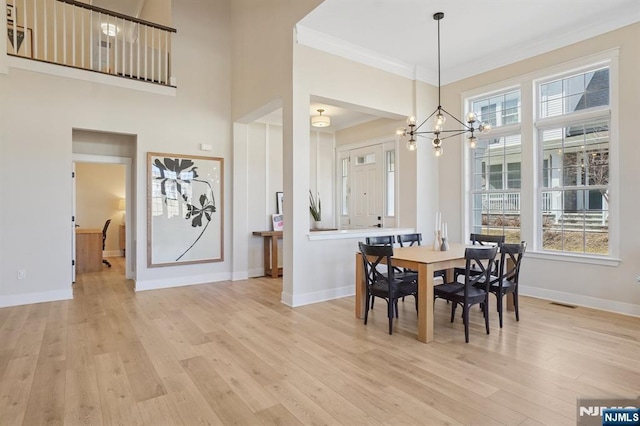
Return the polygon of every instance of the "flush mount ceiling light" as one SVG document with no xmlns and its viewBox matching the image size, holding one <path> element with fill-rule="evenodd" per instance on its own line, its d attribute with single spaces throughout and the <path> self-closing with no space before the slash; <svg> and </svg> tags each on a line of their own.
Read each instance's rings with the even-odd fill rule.
<svg viewBox="0 0 640 426">
<path fill-rule="evenodd" d="M 396 133 L 402 137 L 408 137 L 407 145 L 407 149 L 413 151 L 417 149 L 416 140 L 417 136 L 423 136 L 431 138 L 434 149 L 434 154 L 439 157 L 443 154 L 442 145 L 442 140 L 448 138 L 461 135 L 469 132 L 468 142 L 470 147 L 475 148 L 477 143 L 477 139 L 474 135 L 475 131 L 485 134 L 491 130 L 490 124 L 482 122 L 477 123 L 477 115 L 471 111 L 467 116 L 467 124 L 464 123 L 441 107 L 441 83 L 440 60 L 440 22 L 444 17 L 444 13 L 438 12 L 433 15 L 433 19 L 438 22 L 437 28 L 438 58 L 438 105 L 434 112 L 430 115 L 420 124 L 416 126 L 416 119 L 413 115 L 407 118 L 407 124 L 408 128 L 399 128 Z M 454 123 L 456 129 L 445 129 L 444 125 L 446 121 L 447 116 L 451 117 L 456 123 Z M 433 125 L 432 130 L 424 130 L 420 131 L 420 128 L 433 117 Z M 447 136 L 440 137 L 440 134 L 446 134 Z"/>
<path fill-rule="evenodd" d="M 115 24 L 107 23 L 101 23 L 102 32 L 106 35 L 111 37 L 116 36 L 119 31 L 119 29 Z"/>
<path fill-rule="evenodd" d="M 329 116 L 323 116 L 324 109 L 318 109 L 319 115 L 311 117 L 311 125 L 314 127 L 327 127 L 329 126 L 331 121 Z"/>
</svg>

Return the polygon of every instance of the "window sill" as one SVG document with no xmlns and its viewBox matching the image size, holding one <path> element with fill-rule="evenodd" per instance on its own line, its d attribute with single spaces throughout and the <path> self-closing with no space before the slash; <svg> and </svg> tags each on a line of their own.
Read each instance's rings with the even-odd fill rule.
<svg viewBox="0 0 640 426">
<path fill-rule="evenodd" d="M 596 265 L 616 267 L 620 265 L 621 260 L 616 258 L 587 255 L 572 254 L 559 252 L 557 253 L 537 251 L 527 251 L 525 256 L 536 259 L 566 262 L 583 263 Z"/>
</svg>

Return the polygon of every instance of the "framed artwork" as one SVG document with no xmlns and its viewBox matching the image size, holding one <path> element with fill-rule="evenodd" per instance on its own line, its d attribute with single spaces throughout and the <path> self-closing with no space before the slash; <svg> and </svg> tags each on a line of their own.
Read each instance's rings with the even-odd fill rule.
<svg viewBox="0 0 640 426">
<path fill-rule="evenodd" d="M 277 208 L 277 214 L 283 214 L 283 192 L 276 192 Z"/>
<path fill-rule="evenodd" d="M 32 56 L 32 30 L 28 27 L 25 32 L 24 27 L 18 26 L 14 27 L 12 23 L 7 23 L 7 53 L 11 55 L 26 57 L 31 58 Z"/>
<path fill-rule="evenodd" d="M 147 263 L 149 267 L 167 266 L 224 261 L 223 255 L 224 163 L 223 158 L 156 153 L 149 152 L 147 156 L 148 165 L 147 212 Z"/>
<path fill-rule="evenodd" d="M 7 23 L 13 24 L 16 19 L 16 13 L 15 6 L 12 4 L 6 4 L 7 16 Z"/>
<path fill-rule="evenodd" d="M 282 231 L 283 229 L 283 215 L 281 214 L 273 214 L 272 216 L 273 230 L 276 231 Z"/>
</svg>

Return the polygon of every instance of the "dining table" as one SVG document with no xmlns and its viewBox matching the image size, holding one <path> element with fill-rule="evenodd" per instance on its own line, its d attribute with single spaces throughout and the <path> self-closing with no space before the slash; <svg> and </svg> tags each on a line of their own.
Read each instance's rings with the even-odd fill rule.
<svg viewBox="0 0 640 426">
<path fill-rule="evenodd" d="M 418 272 L 418 325 L 417 340 L 428 344 L 434 340 L 434 271 L 446 270 L 447 282 L 451 282 L 453 278 L 453 267 L 465 267 L 465 250 L 470 245 L 453 243 L 449 245 L 449 249 L 445 251 L 436 251 L 430 246 L 395 247 L 391 259 L 393 266 L 414 270 Z M 355 314 L 357 318 L 364 318 L 366 299 L 366 285 L 363 262 L 359 251 L 355 257 L 355 280 Z M 513 309 L 513 299 L 507 301 L 507 310 Z"/>
</svg>

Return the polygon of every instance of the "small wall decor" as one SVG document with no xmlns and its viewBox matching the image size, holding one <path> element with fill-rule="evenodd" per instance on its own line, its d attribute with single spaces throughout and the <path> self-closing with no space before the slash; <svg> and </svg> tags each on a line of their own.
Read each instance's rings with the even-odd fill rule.
<svg viewBox="0 0 640 426">
<path fill-rule="evenodd" d="M 29 28 L 25 31 L 24 27 L 18 26 L 14 29 L 14 25 L 11 23 L 7 23 L 7 54 L 11 55 L 32 58 L 32 30 Z"/>
<path fill-rule="evenodd" d="M 12 24 L 16 19 L 16 13 L 15 6 L 12 4 L 6 4 L 7 18 L 6 16 L 7 22 Z"/>
<path fill-rule="evenodd" d="M 277 208 L 277 213 L 279 214 L 283 214 L 283 192 L 276 192 Z"/>
<path fill-rule="evenodd" d="M 281 214 L 273 214 L 272 216 L 273 230 L 276 231 L 282 231 L 283 229 L 283 215 Z"/>
<path fill-rule="evenodd" d="M 147 211 L 148 219 L 147 242 L 147 262 L 150 267 L 223 261 L 223 209 L 224 167 L 223 158 L 154 153 L 149 152 L 148 157 L 148 184 Z"/>
</svg>

